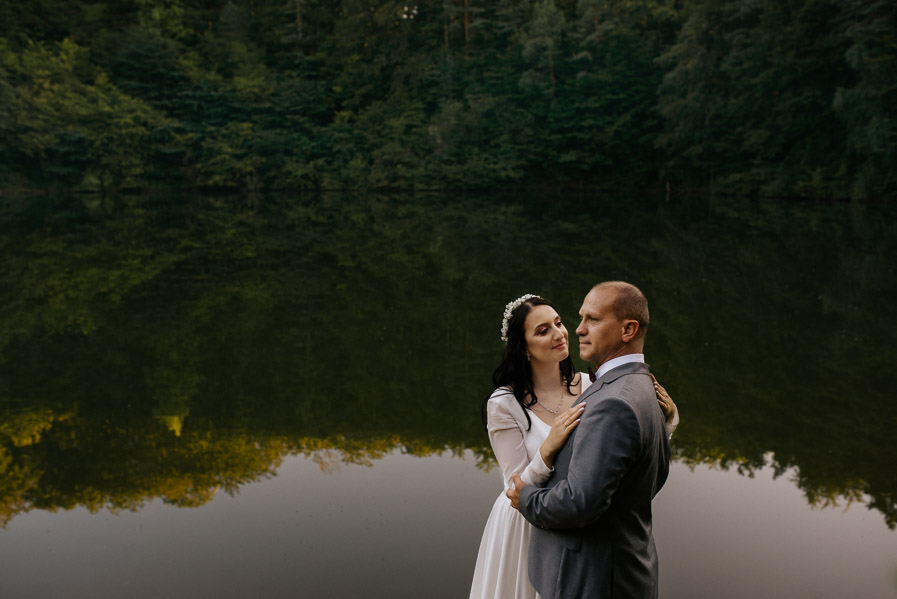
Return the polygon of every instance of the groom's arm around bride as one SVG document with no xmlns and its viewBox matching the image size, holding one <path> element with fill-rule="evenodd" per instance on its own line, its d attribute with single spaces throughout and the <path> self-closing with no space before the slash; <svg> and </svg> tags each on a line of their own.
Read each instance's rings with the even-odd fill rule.
<svg viewBox="0 0 897 599">
<path fill-rule="evenodd" d="M 652 531 L 651 501 L 665 481 L 669 470 L 670 448 L 648 368 L 642 354 L 648 319 L 647 301 L 638 289 L 626 283 L 611 282 L 598 285 L 586 296 L 580 313 L 582 321 L 578 329 L 581 357 L 598 365 L 598 379 L 581 397 L 586 406 L 579 425 L 555 460 L 555 473 L 545 487 L 524 486 L 520 480 L 509 495 L 524 517 L 536 527 L 532 534 L 529 558 L 530 579 L 543 599 L 575 597 L 643 599 L 657 597 L 658 566 Z"/>
</svg>

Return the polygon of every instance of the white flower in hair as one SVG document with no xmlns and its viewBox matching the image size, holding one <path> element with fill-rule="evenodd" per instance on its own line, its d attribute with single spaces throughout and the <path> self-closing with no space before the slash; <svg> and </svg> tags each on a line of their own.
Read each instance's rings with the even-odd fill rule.
<svg viewBox="0 0 897 599">
<path fill-rule="evenodd" d="M 501 330 L 501 340 L 507 343 L 508 339 L 507 335 L 508 331 L 509 321 L 514 310 L 529 299 L 534 298 L 542 299 L 539 296 L 531 294 L 526 294 L 518 298 L 507 304 L 504 312 Z"/>
</svg>

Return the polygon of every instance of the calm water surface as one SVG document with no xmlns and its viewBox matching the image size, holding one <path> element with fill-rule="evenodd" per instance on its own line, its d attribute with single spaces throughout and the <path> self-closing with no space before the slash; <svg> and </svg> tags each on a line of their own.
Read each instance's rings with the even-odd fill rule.
<svg viewBox="0 0 897 599">
<path fill-rule="evenodd" d="M 527 291 L 553 298 L 570 324 L 586 291 L 594 281 L 620 277 L 640 284 L 652 303 L 647 359 L 680 406 L 683 422 L 675 437 L 673 474 L 654 504 L 663 597 L 897 597 L 897 478 L 893 474 L 897 405 L 890 390 L 897 325 L 897 219 L 891 209 L 843 205 L 655 201 L 642 198 L 503 198 L 423 196 L 59 197 L 2 200 L 0 322 L 0 597 L 246 597 L 463 597 L 466 593 L 483 524 L 501 484 L 478 416 L 500 348 L 498 332 L 503 304 Z"/>
</svg>

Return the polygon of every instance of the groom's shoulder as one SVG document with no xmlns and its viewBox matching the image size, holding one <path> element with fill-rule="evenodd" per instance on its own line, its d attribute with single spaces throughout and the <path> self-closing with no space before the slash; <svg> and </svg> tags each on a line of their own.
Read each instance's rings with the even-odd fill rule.
<svg viewBox="0 0 897 599">
<path fill-rule="evenodd" d="M 639 406 L 649 404 L 653 406 L 656 399 L 652 380 L 647 369 L 639 369 L 635 371 L 617 373 L 618 375 L 606 380 L 593 396 L 592 402 L 604 402 L 610 400 L 617 400 L 637 410 Z"/>
<path fill-rule="evenodd" d="M 598 394 L 607 395 L 638 393 L 646 386 L 653 389 L 653 385 L 650 375 L 650 370 L 646 363 L 637 362 L 622 365 L 608 372 L 588 389 Z"/>
</svg>

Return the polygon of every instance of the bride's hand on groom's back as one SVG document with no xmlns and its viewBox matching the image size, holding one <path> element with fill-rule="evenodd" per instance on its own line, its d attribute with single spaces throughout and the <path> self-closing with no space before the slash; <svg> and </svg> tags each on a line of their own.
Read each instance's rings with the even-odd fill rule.
<svg viewBox="0 0 897 599">
<path fill-rule="evenodd" d="M 677 408 L 675 404 L 664 387 L 656 379 L 652 373 L 651 378 L 653 379 L 655 392 L 657 396 L 658 402 L 665 415 L 667 422 L 671 423 L 674 422 L 677 411 Z"/>
</svg>

